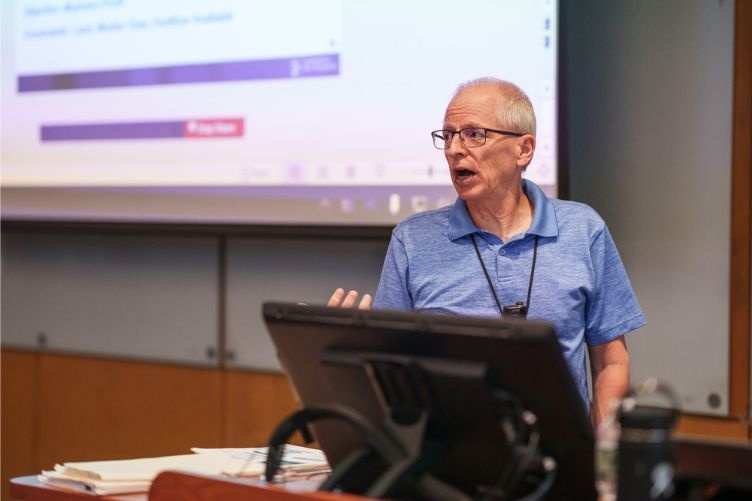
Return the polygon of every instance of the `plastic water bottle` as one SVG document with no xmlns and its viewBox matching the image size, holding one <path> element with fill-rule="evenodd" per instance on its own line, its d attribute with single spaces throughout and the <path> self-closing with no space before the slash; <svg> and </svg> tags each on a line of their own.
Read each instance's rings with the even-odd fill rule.
<svg viewBox="0 0 752 501">
<path fill-rule="evenodd" d="M 612 501 L 616 499 L 618 480 L 618 448 L 620 436 L 620 423 L 616 411 L 621 403 L 615 400 L 612 404 L 612 413 L 596 428 L 596 443 L 594 459 L 596 488 L 600 501 Z"/>
</svg>

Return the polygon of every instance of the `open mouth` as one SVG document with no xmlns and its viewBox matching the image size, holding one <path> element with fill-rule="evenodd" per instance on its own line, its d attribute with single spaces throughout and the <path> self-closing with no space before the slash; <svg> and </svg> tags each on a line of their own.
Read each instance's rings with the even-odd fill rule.
<svg viewBox="0 0 752 501">
<path fill-rule="evenodd" d="M 472 177 L 477 174 L 475 172 L 467 169 L 460 168 L 456 169 L 454 174 L 456 182 L 462 182 L 466 181 Z"/>
</svg>

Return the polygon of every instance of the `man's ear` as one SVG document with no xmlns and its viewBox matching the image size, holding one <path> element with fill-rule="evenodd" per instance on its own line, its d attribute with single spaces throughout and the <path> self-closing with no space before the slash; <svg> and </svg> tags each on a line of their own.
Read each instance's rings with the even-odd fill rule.
<svg viewBox="0 0 752 501">
<path fill-rule="evenodd" d="M 518 164 L 521 166 L 525 167 L 531 162 L 535 150 L 536 142 L 535 136 L 529 134 L 520 137 L 519 147 Z"/>
</svg>

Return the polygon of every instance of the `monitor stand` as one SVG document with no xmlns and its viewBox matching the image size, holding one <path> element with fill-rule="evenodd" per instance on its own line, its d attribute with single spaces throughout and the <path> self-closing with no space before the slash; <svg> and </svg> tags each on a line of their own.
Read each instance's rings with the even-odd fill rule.
<svg viewBox="0 0 752 501">
<path fill-rule="evenodd" d="M 490 385 L 489 368 L 484 362 L 329 348 L 321 355 L 324 366 L 362 370 L 383 412 L 383 427 L 377 427 L 354 410 L 338 404 L 322 404 L 306 407 L 287 418 L 275 431 L 270 440 L 266 479 L 272 479 L 281 459 L 284 443 L 297 429 L 308 435 L 308 425 L 318 420 L 335 419 L 349 423 L 364 443 L 341 459 L 319 490 L 339 489 L 375 498 L 402 496 L 435 500 L 514 499 L 525 496 L 536 499 L 552 486 L 557 464 L 540 450 L 535 417 L 510 393 Z"/>
</svg>

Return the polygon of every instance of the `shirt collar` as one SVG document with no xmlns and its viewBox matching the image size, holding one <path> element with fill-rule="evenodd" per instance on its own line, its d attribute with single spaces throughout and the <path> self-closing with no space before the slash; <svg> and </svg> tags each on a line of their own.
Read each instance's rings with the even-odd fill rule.
<svg viewBox="0 0 752 501">
<path fill-rule="evenodd" d="M 541 188 L 527 179 L 522 179 L 522 190 L 528 197 L 534 207 L 532 223 L 526 234 L 538 235 L 544 237 L 553 237 L 558 235 L 558 225 L 553 205 Z M 464 200 L 457 198 L 449 218 L 448 235 L 449 239 L 453 241 L 465 236 L 481 231 L 475 225 L 471 219 Z"/>
</svg>

